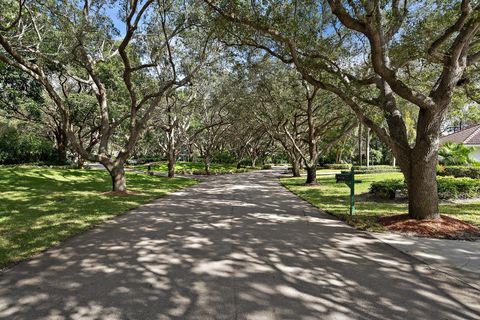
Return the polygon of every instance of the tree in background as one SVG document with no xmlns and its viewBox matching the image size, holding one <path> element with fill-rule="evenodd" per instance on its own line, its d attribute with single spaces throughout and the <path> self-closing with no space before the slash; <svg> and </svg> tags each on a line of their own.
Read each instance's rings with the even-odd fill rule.
<svg viewBox="0 0 480 320">
<path fill-rule="evenodd" d="M 201 23 L 194 3 L 179 1 L 155 2 L 151 0 L 145 2 L 127 1 L 116 4 L 125 28 L 121 34 L 113 28 L 111 19 L 104 14 L 107 6 L 103 1 L 86 1 L 81 5 L 65 1 L 60 7 L 53 2 L 21 1 L 5 10 L 7 19 L 3 19 L 0 31 L 0 61 L 25 72 L 42 85 L 61 117 L 62 125 L 73 148 L 83 158 L 102 163 L 112 176 L 112 191 L 126 191 L 124 164 L 131 154 L 152 113 L 169 91 L 187 84 L 199 67 L 209 35 L 197 32 Z M 95 100 L 97 109 L 94 115 L 100 124 L 96 151 L 86 148 L 76 134 L 69 104 L 73 100 L 71 86 Z M 118 143 L 121 148 L 112 151 L 112 142 Z M 190 60 L 183 60 L 187 54 Z"/>
<path fill-rule="evenodd" d="M 390 1 L 386 3 L 375 2 L 328 1 L 328 5 L 319 1 L 296 2 L 272 1 L 267 3 L 254 1 L 226 2 L 204 0 L 216 16 L 220 17 L 218 34 L 240 45 L 260 48 L 284 62 L 293 65 L 310 84 L 335 94 L 356 113 L 357 117 L 391 148 L 405 177 L 409 191 L 409 215 L 419 219 L 438 218 L 438 195 L 430 190 L 436 190 L 436 166 L 439 143 L 440 128 L 453 96 L 459 86 L 465 82 L 463 76 L 480 58 L 477 46 L 480 21 L 477 8 L 467 0 L 457 4 L 436 1 L 434 6 L 420 6 L 415 2 Z M 416 108 L 416 122 L 414 144 L 410 143 L 404 116 L 405 110 L 398 101 L 405 101 L 409 108 Z M 416 41 L 420 37 L 424 41 Z"/>
</svg>

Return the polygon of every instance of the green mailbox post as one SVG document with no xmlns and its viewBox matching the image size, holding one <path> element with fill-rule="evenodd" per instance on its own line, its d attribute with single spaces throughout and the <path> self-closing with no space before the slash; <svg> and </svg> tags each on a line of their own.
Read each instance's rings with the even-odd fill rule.
<svg viewBox="0 0 480 320">
<path fill-rule="evenodd" d="M 351 171 L 342 171 L 340 174 L 336 174 L 336 182 L 339 183 L 343 182 L 349 186 L 350 190 L 350 215 L 355 215 L 355 190 L 354 186 L 356 182 L 357 183 L 361 182 L 361 180 L 355 180 L 355 175 L 353 167 L 352 167 Z"/>
</svg>

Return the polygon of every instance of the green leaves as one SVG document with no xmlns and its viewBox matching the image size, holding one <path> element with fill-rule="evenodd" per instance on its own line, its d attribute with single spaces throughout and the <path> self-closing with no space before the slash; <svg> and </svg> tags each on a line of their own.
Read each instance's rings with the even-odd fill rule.
<svg viewBox="0 0 480 320">
<path fill-rule="evenodd" d="M 439 163 L 446 165 L 465 165 L 473 162 L 470 157 L 471 149 L 467 147 L 462 144 L 457 144 L 450 142 L 448 142 L 442 146 L 439 151 Z"/>
</svg>

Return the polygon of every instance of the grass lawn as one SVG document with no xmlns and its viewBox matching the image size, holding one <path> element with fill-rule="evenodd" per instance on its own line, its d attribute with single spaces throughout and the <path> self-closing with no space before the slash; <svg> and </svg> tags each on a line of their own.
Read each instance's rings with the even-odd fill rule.
<svg viewBox="0 0 480 320">
<path fill-rule="evenodd" d="M 195 171 L 200 172 L 204 170 L 204 166 L 203 162 L 193 162 L 179 161 L 176 163 L 175 170 L 176 172 L 189 171 Z M 234 173 L 237 169 L 235 164 L 226 164 L 212 163 L 210 166 L 211 173 L 216 173 L 220 174 L 227 173 Z M 168 172 L 168 162 L 156 162 L 151 164 L 152 171 Z M 140 165 L 131 166 L 137 169 L 143 170 L 147 170 L 148 164 L 144 164 Z M 260 168 L 247 167 L 247 171 L 255 170 Z M 242 168 L 242 171 L 245 171 L 245 168 Z"/>
<path fill-rule="evenodd" d="M 297 178 L 282 178 L 281 183 L 291 191 L 320 209 L 339 217 L 358 228 L 379 231 L 383 228 L 377 222 L 377 217 L 387 215 L 407 213 L 407 203 L 390 202 L 356 201 L 356 216 L 350 218 L 349 211 L 349 197 L 350 191 L 347 185 L 340 183 L 336 183 L 334 175 L 318 175 L 318 179 L 319 185 L 312 187 L 304 185 L 305 177 Z M 458 204 L 448 203 L 440 203 L 440 209 L 441 214 L 445 214 L 474 224 L 480 226 L 480 202 L 475 202 Z M 403 179 L 402 173 L 378 173 L 374 174 L 368 174 L 356 175 L 356 180 L 363 180 L 355 185 L 355 194 L 357 195 L 368 192 L 370 184 L 375 181 L 387 179 Z"/>
<path fill-rule="evenodd" d="M 179 178 L 171 179 L 134 173 L 127 173 L 127 185 L 131 195 L 113 195 L 105 192 L 110 191 L 111 181 L 106 171 L 94 170 L 90 171 L 84 170 L 42 168 L 38 167 L 0 167 L 0 268 L 20 260 L 54 245 L 66 238 L 89 228 L 107 219 L 178 189 L 196 184 L 196 180 Z"/>
</svg>

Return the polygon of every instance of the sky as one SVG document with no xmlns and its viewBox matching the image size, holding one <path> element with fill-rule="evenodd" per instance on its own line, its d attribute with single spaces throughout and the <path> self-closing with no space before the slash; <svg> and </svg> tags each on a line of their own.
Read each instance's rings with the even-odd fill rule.
<svg viewBox="0 0 480 320">
<path fill-rule="evenodd" d="M 119 37 L 122 37 L 125 33 L 125 26 L 124 22 L 119 19 L 119 7 L 115 5 L 112 5 L 106 9 L 106 13 L 112 20 L 116 29 L 118 30 L 120 34 Z"/>
</svg>

